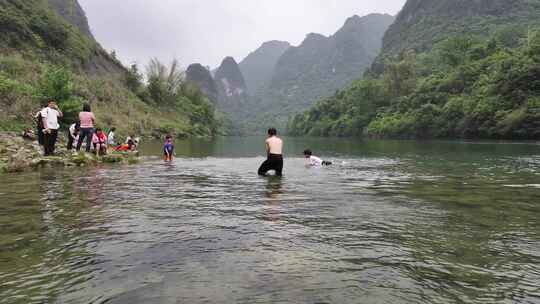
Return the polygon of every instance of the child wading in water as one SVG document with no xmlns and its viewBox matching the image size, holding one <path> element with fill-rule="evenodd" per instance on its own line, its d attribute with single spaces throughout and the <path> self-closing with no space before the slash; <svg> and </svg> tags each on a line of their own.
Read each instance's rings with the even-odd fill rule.
<svg viewBox="0 0 540 304">
<path fill-rule="evenodd" d="M 172 162 L 173 159 L 174 147 L 172 139 L 172 136 L 168 135 L 167 135 L 165 139 L 164 148 L 164 161 L 167 162 Z"/>
<path fill-rule="evenodd" d="M 306 160 L 306 166 L 311 167 L 315 167 L 328 166 L 332 165 L 332 162 L 326 161 L 324 161 L 318 157 L 312 155 L 312 151 L 308 149 L 307 148 L 304 152 L 304 156 Z"/>
</svg>

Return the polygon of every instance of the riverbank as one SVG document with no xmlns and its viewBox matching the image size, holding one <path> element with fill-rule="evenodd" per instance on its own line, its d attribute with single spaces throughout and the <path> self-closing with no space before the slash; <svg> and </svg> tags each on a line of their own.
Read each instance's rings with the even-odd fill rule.
<svg viewBox="0 0 540 304">
<path fill-rule="evenodd" d="M 99 156 L 87 153 L 74 153 L 67 151 L 65 143 L 60 140 L 57 145 L 56 156 L 43 156 L 42 148 L 36 140 L 24 138 L 21 135 L 14 132 L 0 132 L 0 174 L 5 173 L 10 173 L 34 170 L 44 167 L 75 167 L 95 165 L 103 163 L 125 163 L 132 164 L 140 161 L 138 152 L 114 152 L 104 156 Z"/>
</svg>

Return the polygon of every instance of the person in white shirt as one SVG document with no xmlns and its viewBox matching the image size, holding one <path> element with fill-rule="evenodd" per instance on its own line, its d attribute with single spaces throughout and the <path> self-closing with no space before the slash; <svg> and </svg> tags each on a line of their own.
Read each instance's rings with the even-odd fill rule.
<svg viewBox="0 0 540 304">
<path fill-rule="evenodd" d="M 110 146 L 114 146 L 116 145 L 115 140 L 115 136 L 116 128 L 114 127 L 112 127 L 109 132 L 107 136 L 108 140 L 108 143 L 106 143 Z"/>
<path fill-rule="evenodd" d="M 68 137 L 67 150 L 70 151 L 73 149 L 74 143 L 78 143 L 78 139 L 80 131 L 80 123 L 76 122 L 78 123 L 73 123 L 69 128 L 68 133 Z"/>
<path fill-rule="evenodd" d="M 41 115 L 43 122 L 44 144 L 44 152 L 45 156 L 49 156 L 54 154 L 56 141 L 58 135 L 58 131 L 60 127 L 58 120 L 58 118 L 63 117 L 63 113 L 59 109 L 55 101 L 51 99 L 48 103 L 48 106 L 41 111 Z"/>
<path fill-rule="evenodd" d="M 328 166 L 332 164 L 332 163 L 328 161 L 324 161 L 320 158 L 312 155 L 312 151 L 308 149 L 307 148 L 304 152 L 304 156 L 306 160 L 306 166 L 309 167 L 315 167 Z"/>
</svg>

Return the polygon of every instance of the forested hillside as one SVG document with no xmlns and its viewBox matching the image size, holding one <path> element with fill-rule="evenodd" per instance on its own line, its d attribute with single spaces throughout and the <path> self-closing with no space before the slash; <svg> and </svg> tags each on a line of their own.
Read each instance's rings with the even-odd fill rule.
<svg viewBox="0 0 540 304">
<path fill-rule="evenodd" d="M 233 119 L 242 125 L 238 128 L 251 132 L 263 131 L 270 125 L 284 128 L 289 118 L 296 113 L 303 111 L 311 106 L 321 97 L 332 95 L 336 90 L 348 85 L 351 81 L 360 77 L 369 66 L 377 55 L 382 44 L 382 36 L 394 19 L 392 15 L 372 14 L 364 17 L 354 16 L 348 19 L 343 26 L 335 34 L 328 37 L 313 33 L 307 35 L 305 39 L 299 46 L 288 48 L 279 59 L 274 67 L 271 79 L 265 86 L 249 99 L 244 111 L 239 111 Z"/>
<path fill-rule="evenodd" d="M 262 98 L 269 98 L 268 104 L 281 104 L 293 111 L 305 108 L 321 97 L 333 94 L 335 90 L 341 88 L 354 79 L 360 77 L 365 68 L 367 68 L 378 53 L 382 44 L 381 40 L 384 33 L 394 19 L 392 16 L 375 14 L 363 17 L 353 16 L 346 21 L 343 27 L 329 38 L 319 34 L 309 34 L 300 46 L 288 49 L 280 58 L 275 68 L 268 92 Z"/>
<path fill-rule="evenodd" d="M 279 41 L 269 41 L 262 44 L 258 49 L 251 53 L 238 64 L 245 79 L 249 94 L 253 95 L 262 90 L 269 84 L 276 65 L 279 59 L 287 49 L 292 46 L 287 42 Z"/>
<path fill-rule="evenodd" d="M 376 65 L 375 72 L 365 79 L 356 81 L 349 87 L 338 92 L 334 96 L 321 100 L 310 110 L 293 118 L 289 123 L 289 133 L 296 135 L 335 136 L 353 136 L 366 135 L 374 137 L 407 138 L 504 138 L 540 139 L 540 36 L 538 32 L 538 22 L 540 15 L 540 1 L 515 1 L 511 8 L 503 1 L 441 1 L 437 2 L 410 0 L 385 37 L 385 46 L 381 58 L 385 58 L 384 64 Z M 446 22 L 436 33 L 426 20 L 442 20 Z M 454 19 L 445 18 L 449 13 Z"/>
<path fill-rule="evenodd" d="M 73 0 L 41 0 L 0 0 L 0 106 L 0 130 L 19 130 L 32 125 L 31 116 L 38 109 L 43 101 L 52 98 L 56 99 L 65 113 L 64 126 L 74 120 L 84 101 L 90 101 L 98 119 L 98 125 L 104 127 L 116 126 L 123 134 L 133 132 L 143 135 L 158 135 L 169 132 L 181 136 L 205 136 L 217 134 L 220 127 L 211 104 L 198 89 L 185 85 L 182 77 L 169 77 L 182 74 L 175 66 L 167 67 L 160 63 L 158 72 L 148 69 L 148 85 L 142 83 L 142 76 L 136 66 L 126 69 L 94 40 L 91 34 L 80 31 L 89 28 L 84 13 L 77 2 Z"/>
<path fill-rule="evenodd" d="M 527 25 L 539 17 L 540 4 L 538 0 L 440 0 L 436 1 L 428 0 L 408 0 L 394 22 L 388 29 L 384 36 L 382 50 L 373 67 L 375 74 L 381 73 L 384 61 L 398 55 L 403 50 L 413 50 L 419 53 L 431 50 L 434 45 L 449 37 L 467 35 L 486 37 L 492 34 L 500 28 L 509 25 Z"/>
</svg>

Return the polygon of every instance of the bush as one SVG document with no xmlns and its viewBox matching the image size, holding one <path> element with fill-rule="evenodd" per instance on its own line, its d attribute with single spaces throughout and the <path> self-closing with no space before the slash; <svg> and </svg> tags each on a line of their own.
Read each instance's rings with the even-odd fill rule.
<svg viewBox="0 0 540 304">
<path fill-rule="evenodd" d="M 65 124 L 70 125 L 78 120 L 78 114 L 82 109 L 82 98 L 76 95 L 75 91 L 75 87 L 72 74 L 67 68 L 60 66 L 49 66 L 46 70 L 40 81 L 36 94 L 39 99 L 44 100 L 53 100 L 57 102 L 64 115 L 63 120 Z"/>
</svg>

